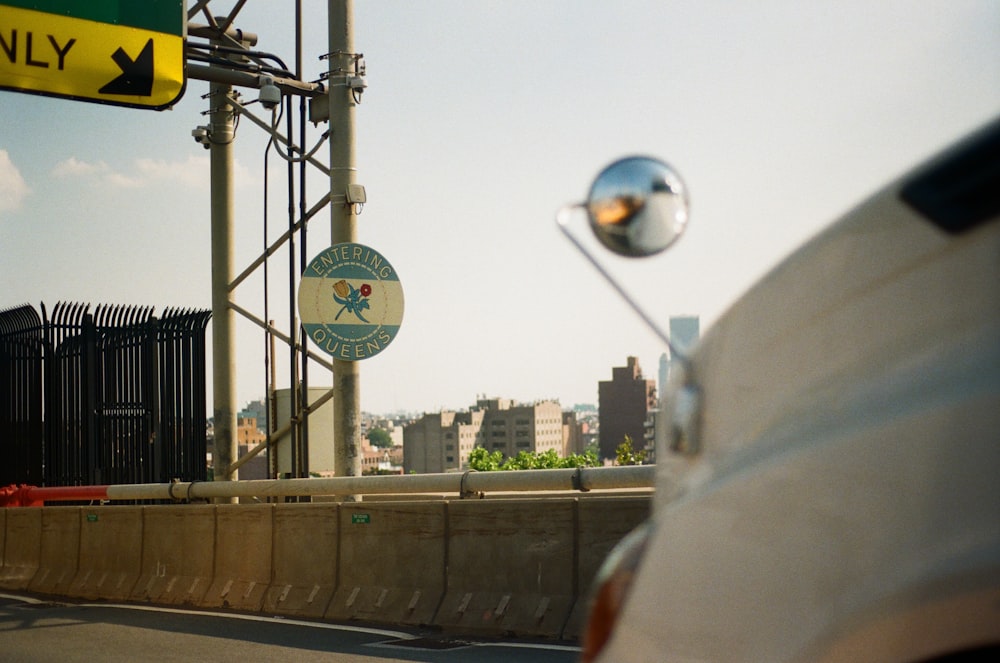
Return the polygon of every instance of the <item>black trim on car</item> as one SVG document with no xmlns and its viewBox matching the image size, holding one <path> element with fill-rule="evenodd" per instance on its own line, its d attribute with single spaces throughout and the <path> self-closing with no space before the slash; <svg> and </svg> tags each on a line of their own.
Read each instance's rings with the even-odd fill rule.
<svg viewBox="0 0 1000 663">
<path fill-rule="evenodd" d="M 1000 216 L 1000 119 L 993 122 L 923 169 L 903 185 L 900 196 L 911 207 L 945 231 L 954 234 L 962 233 Z"/>
</svg>

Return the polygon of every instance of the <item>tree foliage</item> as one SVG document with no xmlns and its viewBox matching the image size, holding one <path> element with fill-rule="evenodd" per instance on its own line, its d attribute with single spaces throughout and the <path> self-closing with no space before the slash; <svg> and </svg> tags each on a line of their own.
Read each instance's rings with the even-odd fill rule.
<svg viewBox="0 0 1000 663">
<path fill-rule="evenodd" d="M 469 468 L 478 471 L 495 471 L 500 469 L 503 462 L 503 454 L 499 451 L 489 452 L 483 447 L 476 447 L 470 453 L 468 461 Z"/>
<path fill-rule="evenodd" d="M 583 454 L 573 454 L 566 458 L 560 458 L 555 451 L 550 449 L 544 452 L 534 452 L 522 451 L 513 457 L 506 458 L 502 452 L 498 450 L 490 452 L 483 447 L 477 447 L 470 452 L 468 464 L 470 469 L 481 471 L 501 471 L 539 469 L 549 469 L 600 466 L 600 460 L 594 452 L 588 451 Z"/>
<path fill-rule="evenodd" d="M 569 467 L 573 468 L 580 467 L 597 467 L 603 465 L 596 451 L 588 449 L 582 454 L 572 454 L 568 457 L 562 460 L 562 467 Z"/>
<path fill-rule="evenodd" d="M 635 451 L 633 447 L 633 441 L 629 435 L 625 435 L 624 440 L 616 449 L 616 465 L 642 465 L 646 458 L 646 454 L 645 450 L 639 451 Z"/>
<path fill-rule="evenodd" d="M 390 433 L 384 429 L 379 427 L 375 427 L 367 432 L 367 437 L 372 446 L 380 448 L 391 448 L 394 444 Z"/>
<path fill-rule="evenodd" d="M 375 467 L 363 470 L 362 474 L 368 476 L 396 475 L 398 475 L 398 472 L 394 470 Z"/>
</svg>

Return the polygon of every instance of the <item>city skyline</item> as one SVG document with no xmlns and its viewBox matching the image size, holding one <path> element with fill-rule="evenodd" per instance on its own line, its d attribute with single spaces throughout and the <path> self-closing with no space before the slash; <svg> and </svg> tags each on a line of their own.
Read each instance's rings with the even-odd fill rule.
<svg viewBox="0 0 1000 663">
<path fill-rule="evenodd" d="M 728 306 L 793 248 L 910 166 L 994 117 L 1000 104 L 1000 5 L 987 1 L 871 5 L 863 2 L 773 3 L 745 7 L 701 2 L 509 3 L 486 5 L 431 0 L 419 5 L 401 1 L 355 4 L 355 43 L 367 60 L 367 87 L 357 113 L 358 179 L 368 191 L 357 240 L 378 250 L 398 271 L 406 302 L 400 333 L 385 350 L 361 364 L 361 410 L 428 412 L 465 407 L 479 393 L 525 401 L 556 398 L 564 406 L 597 402 L 597 384 L 630 355 L 651 372 L 665 348 L 556 230 L 555 210 L 583 199 L 594 175 L 611 160 L 635 152 L 664 158 L 678 170 L 691 192 L 691 220 L 687 234 L 665 255 L 630 263 L 609 257 L 611 269 L 663 328 L 671 315 L 698 315 L 703 337 Z M 190 79 L 183 97 L 171 111 L 153 112 L 0 91 L 0 246 L 0 308 L 63 302 L 204 309 L 211 307 L 208 156 L 190 132 L 205 122 L 207 83 Z M 265 166 L 266 134 L 244 121 L 235 141 L 238 272 L 287 226 L 283 163 L 272 151 Z M 258 48 L 294 60 L 291 7 L 250 0 L 237 25 L 259 35 Z M 266 342 L 253 323 L 237 321 L 237 405 L 266 394 Z M 282 253 L 272 259 L 268 308 L 259 274 L 242 286 L 236 302 L 287 331 L 292 313 L 281 276 L 290 266 Z M 304 79 L 318 79 L 326 46 L 325 1 L 305 0 Z M 309 258 L 328 244 L 326 216 L 309 231 Z M 329 373 L 316 366 L 309 373 L 310 386 L 330 384 Z M 285 357 L 277 357 L 279 388 L 288 386 Z M 309 176 L 310 197 L 318 196 L 324 182 Z M 309 127 L 308 146 L 325 129 Z"/>
</svg>

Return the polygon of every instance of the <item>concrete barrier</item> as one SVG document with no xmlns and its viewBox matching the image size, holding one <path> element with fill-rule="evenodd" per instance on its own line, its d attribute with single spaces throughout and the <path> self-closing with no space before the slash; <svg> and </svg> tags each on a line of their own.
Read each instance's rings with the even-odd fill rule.
<svg viewBox="0 0 1000 663">
<path fill-rule="evenodd" d="M 143 507 L 143 532 L 141 573 L 130 595 L 131 600 L 175 605 L 182 604 L 196 605 L 201 602 L 212 581 L 215 555 L 215 506 L 200 505 L 168 505 Z"/>
<path fill-rule="evenodd" d="M 447 592 L 433 623 L 450 630 L 485 635 L 514 635 L 559 638 L 575 600 L 574 527 L 576 499 L 547 499 L 543 500 L 458 500 L 449 503 Z"/>
<path fill-rule="evenodd" d="M 40 557 L 41 525 L 41 510 L 25 508 L 5 508 L 6 516 L 3 565 L 0 569 L 0 588 L 17 591 L 25 589 L 37 571 Z"/>
<path fill-rule="evenodd" d="M 78 598 L 89 599 L 124 600 L 128 598 L 140 572 L 143 528 L 141 508 L 128 506 L 101 506 L 80 508 L 80 548 L 78 570 L 67 590 L 67 595 Z"/>
<path fill-rule="evenodd" d="M 618 542 L 650 516 L 651 498 L 647 497 L 622 497 L 597 499 L 583 498 L 579 500 L 576 537 L 577 563 L 577 583 L 578 591 L 577 600 L 563 633 L 564 640 L 580 640 L 588 614 L 592 584 L 606 557 Z"/>
<path fill-rule="evenodd" d="M 264 597 L 263 611 L 281 614 L 318 618 L 323 616 L 336 588 L 338 557 L 338 506 L 334 504 L 277 504 L 274 511 L 273 530 L 273 580 Z"/>
<path fill-rule="evenodd" d="M 448 632 L 578 639 L 584 622 L 589 586 L 608 551 L 649 514 L 650 496 L 635 497 L 394 501 L 333 504 L 186 505 L 15 508 L 0 510 L 0 589 L 88 599 L 130 600 L 273 613 L 336 620 L 359 620 L 390 625 L 430 625 Z"/>
<path fill-rule="evenodd" d="M 41 528 L 39 568 L 28 586 L 28 590 L 40 594 L 65 595 L 77 573 L 80 548 L 80 533 L 81 509 L 77 507 L 46 507 L 41 510 Z"/>
<path fill-rule="evenodd" d="M 340 509 L 340 567 L 338 588 L 326 612 L 326 618 L 341 620 L 364 620 L 390 624 L 429 625 L 444 594 L 446 553 L 446 502 L 393 502 L 343 504 Z"/>
<path fill-rule="evenodd" d="M 275 507 L 269 504 L 251 505 L 225 504 L 216 506 L 215 556 L 213 581 L 199 604 L 203 607 L 225 607 L 256 612 L 261 609 L 265 593 L 271 580 L 273 512 Z"/>
</svg>

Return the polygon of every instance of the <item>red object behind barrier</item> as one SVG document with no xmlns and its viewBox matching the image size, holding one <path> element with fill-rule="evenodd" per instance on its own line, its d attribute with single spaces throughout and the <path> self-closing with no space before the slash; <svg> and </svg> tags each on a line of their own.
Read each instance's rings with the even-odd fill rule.
<svg viewBox="0 0 1000 663">
<path fill-rule="evenodd" d="M 43 506 L 46 501 L 106 500 L 108 485 L 93 486 L 40 487 L 22 484 L 0 487 L 0 507 L 39 506 Z"/>
</svg>

